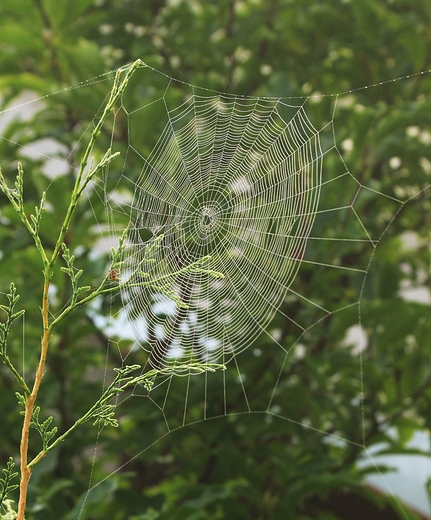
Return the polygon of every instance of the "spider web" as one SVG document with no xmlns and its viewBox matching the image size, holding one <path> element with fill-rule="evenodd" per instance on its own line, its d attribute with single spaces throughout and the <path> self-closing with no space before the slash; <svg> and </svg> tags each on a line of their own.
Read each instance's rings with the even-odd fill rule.
<svg viewBox="0 0 431 520">
<path fill-rule="evenodd" d="M 113 236 L 118 237 L 125 227 L 116 223 L 128 218 L 128 239 L 121 276 L 123 281 L 136 282 L 143 276 L 163 277 L 207 256 L 206 267 L 224 274 L 224 279 L 214 279 L 203 272 L 179 273 L 168 286 L 187 306 L 186 310 L 156 290 L 126 287 L 122 292 L 123 311 L 133 332 L 134 344 L 128 351 L 121 348 L 121 340 L 114 341 L 126 364 L 129 356 L 141 348 L 149 368 L 171 367 L 177 376 L 158 376 L 151 393 L 136 387 L 133 395 L 149 401 L 160 413 L 167 430 L 157 440 L 182 428 L 213 419 L 246 414 L 263 414 L 268 418 L 285 420 L 303 429 L 325 435 L 329 442 L 361 446 L 369 463 L 377 467 L 366 447 L 363 382 L 363 353 L 367 342 L 361 319 L 361 300 L 370 265 L 379 241 L 407 201 L 429 186 L 426 181 L 415 193 L 387 193 L 353 176 L 345 161 L 346 153 L 336 141 L 335 118 L 338 108 L 350 102 L 350 92 L 327 97 L 327 121 L 317 129 L 308 115 L 325 97 L 292 99 L 233 96 L 188 85 L 144 65 L 137 73 L 134 81 L 149 88 L 146 102 L 140 104 L 126 94 L 117 117 L 127 127 L 128 147 L 123 162 L 115 167 L 122 171 L 115 190 L 107 189 L 112 168 L 106 174 L 103 192 Z M 325 335 L 325 329 L 341 315 L 352 316 L 356 361 L 356 376 L 351 383 L 355 397 L 352 402 L 362 434 L 362 442 L 339 435 L 331 426 L 333 417 L 329 416 L 323 429 L 306 418 L 286 415 L 286 406 L 295 378 L 291 367 L 312 349 L 316 333 Z M 328 291 L 327 299 L 315 298 L 307 286 L 312 270 L 320 270 L 323 277 L 345 275 L 346 290 L 341 294 Z M 255 396 L 256 374 L 248 361 L 253 357 L 258 362 L 264 348 L 270 350 L 279 364 L 279 370 L 262 374 L 268 379 L 266 395 Z M 196 361 L 226 364 L 227 370 L 195 376 L 183 364 Z M 372 198 L 374 207 L 393 208 L 378 224 L 360 217 L 367 200 Z M 159 246 L 148 264 L 146 251 L 156 240 Z M 164 82 L 164 96 L 152 97 L 150 85 L 157 84 L 159 93 Z M 151 147 L 143 136 L 160 135 Z M 138 175 L 130 174 L 130 163 L 140 170 Z M 349 140 L 342 144 L 349 151 Z M 152 443 L 134 457 L 139 457 Z"/>
<path fill-rule="evenodd" d="M 186 378 L 160 376 L 150 393 L 135 388 L 134 396 L 148 399 L 160 412 L 166 426 L 166 435 L 186 426 L 230 415 L 262 413 L 327 436 L 329 442 L 362 446 L 369 463 L 377 467 L 366 447 L 363 384 L 363 353 L 367 342 L 361 319 L 361 299 L 370 265 L 379 241 L 406 202 L 428 187 L 426 180 L 416 193 L 387 193 L 353 176 L 344 159 L 346 155 L 336 142 L 335 117 L 338 107 L 351 103 L 351 91 L 339 95 L 296 99 L 245 97 L 210 91 L 175 80 L 145 65 L 134 78 L 141 85 L 166 84 L 163 97 L 151 97 L 141 106 L 125 96 L 120 111 L 128 132 L 128 147 L 116 189 L 103 191 L 114 237 L 124 228 L 116 226 L 120 216 L 127 216 L 129 233 L 124 259 L 123 280 L 138 282 L 141 276 L 163 277 L 207 256 L 206 267 L 224 274 L 224 279 L 214 279 L 203 272 L 179 273 L 169 287 L 187 306 L 186 310 L 157 291 L 140 288 L 122 290 L 123 310 L 132 329 L 135 344 L 126 352 L 116 343 L 126 362 L 130 353 L 142 348 L 149 367 L 169 367 Z M 313 331 L 344 314 L 357 316 L 351 328 L 357 362 L 357 376 L 351 383 L 357 395 L 352 401 L 362 432 L 362 443 L 341 437 L 331 429 L 331 416 L 326 430 L 305 419 L 298 420 L 284 413 L 289 387 L 294 386 L 291 367 L 313 347 Z M 269 395 L 253 398 L 256 378 L 245 359 L 260 358 L 262 348 L 272 350 L 280 365 L 268 385 Z M 339 295 L 328 292 L 327 299 L 314 299 L 307 287 L 311 270 L 345 275 L 346 291 Z M 196 377 L 183 366 L 185 362 L 224 363 L 228 370 Z M 361 211 L 371 197 L 376 210 L 380 204 L 393 209 L 377 225 L 361 218 Z M 324 98 L 328 98 L 326 123 L 316 129 L 307 113 Z M 142 135 L 145 124 L 159 135 L 151 150 Z M 146 263 L 146 251 L 157 240 L 159 245 L 151 263 Z M 138 176 L 130 175 L 129 164 L 140 165 Z M 289 308 L 302 311 L 290 314 Z M 191 404 L 201 401 L 201 408 Z M 349 139 L 343 144 L 348 151 Z"/>
<path fill-rule="evenodd" d="M 150 393 L 138 387 L 128 399 L 141 399 L 160 414 L 164 429 L 110 477 L 167 435 L 185 427 L 229 416 L 256 414 L 270 420 L 281 420 L 326 437 L 329 442 L 360 445 L 374 465 L 373 457 L 367 452 L 364 431 L 363 387 L 365 336 L 362 329 L 361 300 L 375 250 L 392 222 L 406 203 L 429 187 L 426 180 L 412 192 L 383 192 L 373 182 L 353 176 L 345 159 L 350 142 L 338 143 L 336 137 L 336 116 L 351 99 L 352 91 L 334 95 L 297 98 L 244 97 L 213 91 L 180 82 L 144 64 L 138 69 L 117 113 L 113 114 L 111 143 L 114 153 L 117 132 L 127 131 L 127 149 L 93 186 L 105 203 L 110 239 L 101 224 L 102 235 L 109 246 L 118 244 L 118 237 L 127 229 L 127 242 L 118 276 L 121 283 L 128 282 L 121 292 L 122 310 L 112 314 L 106 327 L 111 337 L 108 349 L 116 348 L 125 365 L 139 354 L 147 368 L 170 367 L 176 375 L 159 375 Z M 339 316 L 349 316 L 356 332 L 356 377 L 350 382 L 356 393 L 356 402 L 352 402 L 362 433 L 362 443 L 338 435 L 331 427 L 329 416 L 327 429 L 285 411 L 295 385 L 294 364 L 314 350 L 315 334 L 322 334 L 329 321 L 333 324 Z M 308 284 L 316 270 L 327 280 L 343 272 L 346 288 L 342 294 L 329 290 L 325 299 Z M 225 364 L 226 369 L 197 376 L 183 366 L 193 362 Z M 168 287 L 177 298 L 168 298 L 164 292 L 138 285 L 145 278 L 168 279 Z M 361 216 L 370 198 L 374 209 L 393 208 L 376 223 Z M 258 368 L 263 349 L 267 349 L 277 364 L 275 372 Z M 321 106 L 327 115 L 325 124 L 315 128 L 311 114 Z M 266 378 L 267 393 L 255 396 L 256 373 Z M 92 492 L 105 481 L 91 482 L 79 516 Z M 202 268 L 188 271 L 187 266 L 205 259 L 198 267 Z M 207 270 L 223 273 L 224 278 L 213 278 Z M 178 298 L 188 306 L 178 306 Z"/>
<path fill-rule="evenodd" d="M 128 149 L 121 169 L 122 175 L 114 191 L 105 189 L 104 195 L 114 238 L 124 229 L 117 227 L 118 215 L 127 215 L 129 232 L 121 280 L 133 283 L 143 277 L 162 278 L 208 256 L 205 266 L 223 274 L 225 278 L 215 280 L 203 272 L 181 273 L 172 282 L 173 293 L 189 307 L 183 310 L 162 294 L 141 287 L 125 288 L 122 292 L 124 307 L 138 345 L 149 353 L 148 362 L 154 366 L 174 366 L 181 360 L 228 363 L 244 350 L 250 347 L 258 336 L 266 335 L 281 349 L 286 350 L 268 328 L 276 313 L 281 315 L 300 338 L 311 324 L 296 321 L 281 309 L 285 300 L 313 308 L 316 322 L 340 309 L 337 301 L 316 302 L 294 284 L 300 265 L 346 271 L 360 288 L 367 271 L 369 261 L 378 241 L 362 222 L 355 207 L 369 188 L 353 177 L 343 160 L 335 142 L 333 117 L 321 128 L 315 129 L 307 114 L 308 97 L 295 106 L 282 99 L 250 98 L 210 92 L 175 81 L 146 66 L 138 82 L 151 85 L 148 72 L 166 79 L 166 90 L 162 97 L 137 108 L 129 108 L 128 99 L 123 100 L 122 109 L 127 121 Z M 166 121 L 151 152 L 139 136 L 148 111 L 153 118 L 157 104 L 157 117 Z M 352 267 L 340 263 L 339 249 L 347 247 L 353 253 L 368 248 L 369 255 L 363 264 Z M 156 241 L 159 246 L 149 264 L 145 261 L 147 248 Z M 143 165 L 136 179 L 128 174 L 130 162 Z M 355 291 L 350 306 L 358 305 L 361 291 Z M 399 206 L 403 202 L 381 193 L 381 197 L 389 197 Z M 323 175 L 325 160 L 330 166 Z"/>
<path fill-rule="evenodd" d="M 128 160 L 133 153 L 144 165 L 137 181 L 123 176 L 133 187 L 134 197 L 130 206 L 129 242 L 125 255 L 125 269 L 131 282 L 141 276 L 148 240 L 142 238 L 143 231 L 150 231 L 154 238 L 163 233 L 162 244 L 146 276 L 163 277 L 210 255 L 206 265 L 223 274 L 224 279 L 214 279 L 202 272 L 181 274 L 173 282 L 174 291 L 189 308 L 182 309 L 160 300 L 160 296 L 141 289 L 123 291 L 123 301 L 138 340 L 150 353 L 149 362 L 156 367 L 175 364 L 182 358 L 204 362 L 229 362 L 234 355 L 247 348 L 271 321 L 296 276 L 316 214 L 322 181 L 322 151 L 319 132 L 312 126 L 303 107 L 293 107 L 270 101 L 217 96 L 202 97 L 193 93 L 180 107 L 169 109 L 166 92 L 163 102 L 168 120 L 151 154 L 146 159 L 139 143 L 130 140 Z M 277 104 L 296 111 L 287 123 L 281 118 Z M 136 115 L 125 108 L 129 120 Z"/>
</svg>

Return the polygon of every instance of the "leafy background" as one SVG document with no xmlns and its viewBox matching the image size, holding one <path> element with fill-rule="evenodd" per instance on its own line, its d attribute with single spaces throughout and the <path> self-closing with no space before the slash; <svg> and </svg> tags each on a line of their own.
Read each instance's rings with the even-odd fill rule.
<svg viewBox="0 0 431 520">
<path fill-rule="evenodd" d="M 385 441 L 387 453 L 408 453 L 407 443 L 416 430 L 429 431 L 431 416 L 431 326 L 429 301 L 420 302 L 405 298 L 406 288 L 426 291 L 430 284 L 430 201 L 427 189 L 407 204 L 390 226 L 374 256 L 362 299 L 362 322 L 369 341 L 364 356 L 364 422 L 355 401 L 359 393 L 358 359 L 353 347 L 341 347 L 348 328 L 357 322 L 357 311 L 335 314 L 309 331 L 307 355 L 293 357 L 283 376 L 290 393 L 283 414 L 359 444 L 335 445 L 313 430 L 268 416 L 234 416 L 187 427 L 164 437 L 165 427 L 155 410 L 143 406 L 141 399 L 131 399 L 119 408 L 120 429 L 103 431 L 98 441 L 98 453 L 93 467 L 93 449 L 97 433 L 91 425 L 84 426 L 39 466 L 32 477 L 27 519 L 76 519 L 86 498 L 80 519 L 287 519 L 396 518 L 417 518 L 414 513 L 364 486 L 366 470 L 358 468 L 363 434 L 368 447 Z M 17 160 L 24 162 L 27 206 L 33 210 L 47 185 L 52 206 L 43 221 L 42 235 L 48 249 L 52 240 L 51 233 L 64 214 L 79 153 L 85 142 L 85 130 L 97 114 L 110 86 L 103 80 L 88 88 L 64 90 L 138 58 L 178 79 L 217 90 L 249 95 L 295 96 L 336 93 L 429 69 L 431 54 L 431 3 L 427 0 L 243 0 L 97 0 L 2 0 L 0 7 L 0 87 L 2 111 L 13 102 L 62 91 L 11 120 L 2 114 L 0 157 L 3 172 L 11 181 Z M 352 94 L 351 103 L 340 108 L 335 121 L 339 146 L 349 140 L 353 150 L 344 157 L 354 177 L 378 190 L 407 198 L 429 184 L 430 167 L 431 78 L 425 74 Z M 110 302 L 102 302 L 96 311 L 81 309 L 57 331 L 40 397 L 41 410 L 53 414 L 61 432 L 100 395 L 108 339 L 94 312 L 108 314 Z M 3 196 L 0 200 L 0 291 L 5 292 L 13 279 L 21 295 L 20 303 L 25 310 L 25 369 L 28 378 L 35 365 L 40 334 L 41 265 L 33 245 Z M 93 253 L 100 234 L 93 222 L 104 220 L 104 204 L 95 193 L 82 203 L 66 239 L 85 273 L 83 283 L 96 284 L 107 265 L 107 259 Z M 260 410 L 262 396 L 268 396 L 278 375 L 283 353 L 266 348 L 264 337 L 257 344 L 263 355 L 241 357 L 254 386 L 250 406 Z M 1 467 L 11 454 L 17 459 L 20 424 L 12 378 L 0 366 Z M 297 284 L 306 284 L 308 298 L 350 301 L 345 277 L 325 270 L 302 269 Z M 368 230 L 381 230 L 396 209 L 390 199 L 370 196 L 357 207 Z M 44 170 L 45 157 L 30 155 L 24 146 L 39 144 L 49 156 L 68 157 L 69 167 L 53 180 Z M 55 277 L 54 305 L 61 308 L 70 296 L 66 278 L 60 271 Z M 365 250 L 343 251 L 342 264 L 354 266 L 370 256 Z M 283 311 L 291 317 L 314 321 L 305 309 L 286 300 Z M 141 136 L 149 152 L 159 133 L 157 118 Z M 130 96 L 140 106 L 152 94 L 132 81 Z M 326 100 L 310 109 L 316 127 L 325 120 L 328 107 Z M 227 372 L 232 408 L 242 401 L 241 389 Z M 125 121 L 118 120 L 115 137 L 118 149 L 126 151 Z M 22 330 L 16 329 L 10 348 L 16 359 L 22 358 Z M 130 462 L 86 496 L 91 470 L 94 483 L 125 463 Z M 286 323 L 278 319 L 284 345 L 291 346 L 293 338 Z M 116 348 L 110 348 L 109 368 L 120 364 Z M 99 143 L 101 152 L 109 145 L 109 128 Z M 201 402 L 191 394 L 190 405 L 200 409 Z M 131 458 L 159 438 L 156 444 L 135 459 Z M 143 353 L 138 352 L 134 361 L 144 362 Z M 176 403 L 165 413 L 175 415 Z M 179 380 L 178 399 L 183 399 Z"/>
</svg>

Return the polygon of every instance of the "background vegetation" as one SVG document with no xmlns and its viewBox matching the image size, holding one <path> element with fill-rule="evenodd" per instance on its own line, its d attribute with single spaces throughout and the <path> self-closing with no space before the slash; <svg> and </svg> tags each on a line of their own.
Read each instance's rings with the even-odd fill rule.
<svg viewBox="0 0 431 520">
<path fill-rule="evenodd" d="M 354 519 L 353 495 L 372 502 L 381 516 L 392 512 L 400 518 L 415 518 L 389 497 L 378 497 L 362 486 L 365 472 L 357 467 L 364 439 L 368 447 L 385 440 L 387 452 L 403 453 L 414 430 L 431 428 L 431 326 L 429 301 L 419 302 L 403 298 L 407 287 L 425 290 L 431 283 L 431 217 L 429 192 L 425 190 L 403 207 L 376 250 L 362 298 L 362 324 L 367 333 L 368 347 L 364 354 L 363 389 L 365 398 L 362 410 L 357 400 L 360 389 L 359 362 L 354 348 L 342 346 L 347 329 L 357 322 L 357 311 L 335 314 L 309 331 L 306 356 L 294 356 L 282 375 L 290 397 L 276 396 L 285 416 L 298 422 L 283 421 L 266 415 L 243 415 L 202 422 L 170 434 L 140 454 L 166 431 L 159 413 L 139 399 L 130 399 L 119 410 L 121 427 L 115 431 L 105 429 L 98 440 L 98 453 L 93 468 L 93 449 L 97 433 L 91 425 L 86 425 L 45 460 L 32 477 L 27 520 L 78 519 L 82 500 L 88 498 L 80 519 L 274 519 Z M 17 99 L 24 100 L 56 92 L 139 58 L 177 79 L 218 90 L 250 95 L 302 96 L 314 93 L 336 93 L 429 69 L 431 61 L 431 3 L 427 0 L 213 0 L 209 1 L 187 0 L 2 0 L 0 8 L 0 77 L 1 111 Z M 338 145 L 351 138 L 352 152 L 344 157 L 352 174 L 363 183 L 389 195 L 406 199 L 428 185 L 430 173 L 431 75 L 423 75 L 357 92 L 337 114 L 336 123 Z M 46 186 L 54 203 L 42 222 L 42 236 L 49 248 L 52 229 L 64 214 L 80 149 L 87 144 L 82 134 L 100 108 L 109 86 L 102 80 L 90 88 L 65 90 L 14 120 L 1 113 L 0 165 L 10 180 L 20 159 L 26 172 L 26 200 L 30 209 L 37 205 Z M 58 330 L 50 356 L 39 405 L 53 415 L 61 432 L 100 396 L 108 339 L 93 310 L 82 309 Z M 0 197 L 0 291 L 7 292 L 11 280 L 16 283 L 25 310 L 25 369 L 28 376 L 36 363 L 40 333 L 39 314 L 41 267 L 34 246 L 4 197 Z M 86 277 L 82 284 L 96 285 L 108 262 L 93 250 L 100 233 L 94 222 L 104 220 L 104 205 L 95 191 L 82 205 L 66 239 Z M 262 356 L 242 356 L 241 361 L 255 390 L 249 397 L 251 409 L 262 409 L 262 396 L 269 396 L 283 360 L 282 352 L 269 348 L 262 337 L 257 344 Z M 0 366 L 0 399 L 1 421 L 0 466 L 4 467 L 10 454 L 17 458 L 22 417 L 17 414 L 14 382 Z M 309 299 L 351 303 L 351 280 L 330 271 L 303 268 L 296 283 L 306 285 Z M 356 206 L 366 227 L 378 238 L 397 208 L 391 199 L 371 195 Z M 47 157 L 28 153 L 26 146 L 39 142 L 48 156 L 68 157 L 69 167 L 53 180 L 43 167 Z M 369 260 L 369 249 L 345 250 L 338 261 L 353 267 Z M 58 273 L 53 300 L 60 309 L 70 296 L 66 276 Z M 286 301 L 282 310 L 296 320 L 313 323 L 316 318 L 294 302 Z M 310 115 L 316 127 L 323 123 L 332 99 L 310 107 Z M 241 409 L 241 389 L 228 370 L 231 409 Z M 350 444 L 328 442 L 325 436 L 301 425 L 302 421 L 349 440 Z M 23 332 L 17 326 L 10 348 L 17 360 L 22 356 Z M 285 322 L 277 318 L 283 344 L 290 347 L 295 337 Z M 91 471 L 94 484 L 124 463 L 129 462 L 86 497 Z M 142 106 L 150 93 L 134 84 L 130 93 Z M 153 133 L 143 136 L 149 152 L 160 130 L 154 120 Z M 109 349 L 108 368 L 121 365 L 117 349 Z M 120 120 L 115 137 L 119 150 L 127 148 Z M 202 402 L 191 394 L 189 402 L 198 415 Z M 174 418 L 178 404 L 173 401 L 166 413 Z M 109 313 L 109 302 L 102 302 L 97 312 Z M 108 147 L 110 136 L 107 132 L 99 147 Z M 143 352 L 135 353 L 138 364 L 146 360 Z M 212 401 L 213 416 L 222 403 Z"/>
</svg>

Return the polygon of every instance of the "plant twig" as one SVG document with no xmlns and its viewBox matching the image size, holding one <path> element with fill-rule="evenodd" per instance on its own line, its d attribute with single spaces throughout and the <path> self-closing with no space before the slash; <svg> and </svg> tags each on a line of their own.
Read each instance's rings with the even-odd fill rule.
<svg viewBox="0 0 431 520">
<path fill-rule="evenodd" d="M 21 437 L 20 452 L 20 466 L 21 478 L 17 520 L 24 520 L 28 487 L 33 466 L 28 465 L 28 456 L 29 434 L 35 408 L 35 403 L 44 374 L 47 356 L 52 330 L 49 321 L 49 306 L 48 293 L 53 272 L 57 260 L 73 215 L 82 192 L 100 169 L 108 164 L 118 154 L 111 154 L 110 149 L 95 168 L 86 173 L 88 162 L 96 141 L 107 118 L 124 91 L 131 76 L 141 63 L 138 59 L 125 70 L 124 78 L 122 79 L 123 70 L 119 69 L 116 74 L 113 87 L 107 104 L 100 119 L 93 130 L 89 143 L 82 158 L 77 178 L 71 195 L 71 199 L 53 250 L 49 260 L 46 254 L 39 237 L 38 232 L 40 219 L 44 209 L 44 196 L 42 199 L 40 208 L 30 222 L 24 211 L 23 196 L 23 172 L 19 164 L 17 179 L 15 185 L 17 190 L 9 190 L 6 185 L 3 176 L 0 176 L 0 188 L 5 193 L 32 236 L 42 257 L 44 265 L 44 281 L 41 310 L 43 331 L 41 342 L 41 352 L 33 386 L 30 395 L 26 391 L 24 418 Z"/>
<path fill-rule="evenodd" d="M 79 199 L 83 191 L 94 176 L 102 167 L 107 165 L 117 154 L 112 155 L 109 149 L 99 164 L 84 177 L 88 162 L 95 145 L 97 139 L 101 132 L 102 127 L 111 112 L 122 95 L 131 77 L 135 71 L 141 64 L 141 60 L 136 60 L 126 71 L 124 79 L 121 82 L 122 69 L 118 69 L 114 81 L 109 100 L 98 122 L 92 132 L 90 140 L 81 160 L 78 174 L 76 179 L 69 206 L 49 262 L 49 276 L 57 259 L 71 220 Z"/>
<path fill-rule="evenodd" d="M 3 362 L 11 371 L 15 377 L 18 383 L 24 391 L 25 395 L 29 395 L 30 391 L 26 383 L 13 364 L 7 353 L 7 338 L 13 322 L 23 315 L 25 311 L 23 310 L 16 312 L 14 312 L 16 304 L 19 299 L 19 295 L 17 295 L 15 285 L 11 282 L 9 294 L 7 296 L 9 303 L 8 305 L 0 305 L 0 309 L 6 314 L 6 318 L 5 322 L 0 322 L 0 358 Z"/>
<path fill-rule="evenodd" d="M 18 163 L 18 172 L 15 183 L 15 188 L 9 188 L 0 168 L 0 189 L 7 197 L 12 206 L 15 210 L 32 237 L 43 261 L 44 268 L 48 267 L 48 258 L 39 236 L 39 229 L 40 221 L 45 210 L 46 192 L 43 191 L 40 205 L 35 207 L 35 215 L 31 214 L 29 219 L 25 211 L 23 198 L 24 180 L 24 172 L 21 163 Z"/>
<path fill-rule="evenodd" d="M 79 426 L 91 419 L 94 419 L 94 425 L 103 427 L 108 425 L 118 427 L 118 422 L 114 416 L 115 405 L 110 403 L 113 398 L 128 388 L 138 386 L 136 385 L 144 386 L 146 390 L 150 391 L 154 383 L 155 379 L 158 375 L 173 375 L 173 369 L 169 368 L 164 368 L 160 370 L 154 369 L 137 376 L 130 376 L 131 373 L 140 369 L 140 365 L 131 365 L 121 369 L 115 368 L 117 374 L 113 381 L 94 405 L 65 432 L 49 445 L 45 442 L 42 450 L 39 453 L 29 464 L 30 469 L 37 464 L 46 454 L 62 442 Z M 207 372 L 213 372 L 219 369 L 226 370 L 225 366 L 221 364 L 206 364 L 190 363 L 176 366 L 174 370 L 185 370 L 197 374 Z M 50 425 L 52 418 L 49 417 L 43 424 Z"/>
</svg>

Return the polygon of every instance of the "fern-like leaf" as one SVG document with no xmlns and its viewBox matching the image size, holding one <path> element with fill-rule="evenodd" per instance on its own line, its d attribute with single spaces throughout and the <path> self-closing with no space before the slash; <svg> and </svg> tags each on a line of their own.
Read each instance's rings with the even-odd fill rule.
<svg viewBox="0 0 431 520">
<path fill-rule="evenodd" d="M 7 463 L 6 469 L 1 469 L 5 477 L 0 477 L 0 514 L 1 512 L 1 507 L 5 504 L 7 495 L 18 487 L 18 484 L 12 483 L 16 478 L 19 473 L 14 471 L 15 464 L 13 461 L 12 457 L 10 457 Z"/>
</svg>

